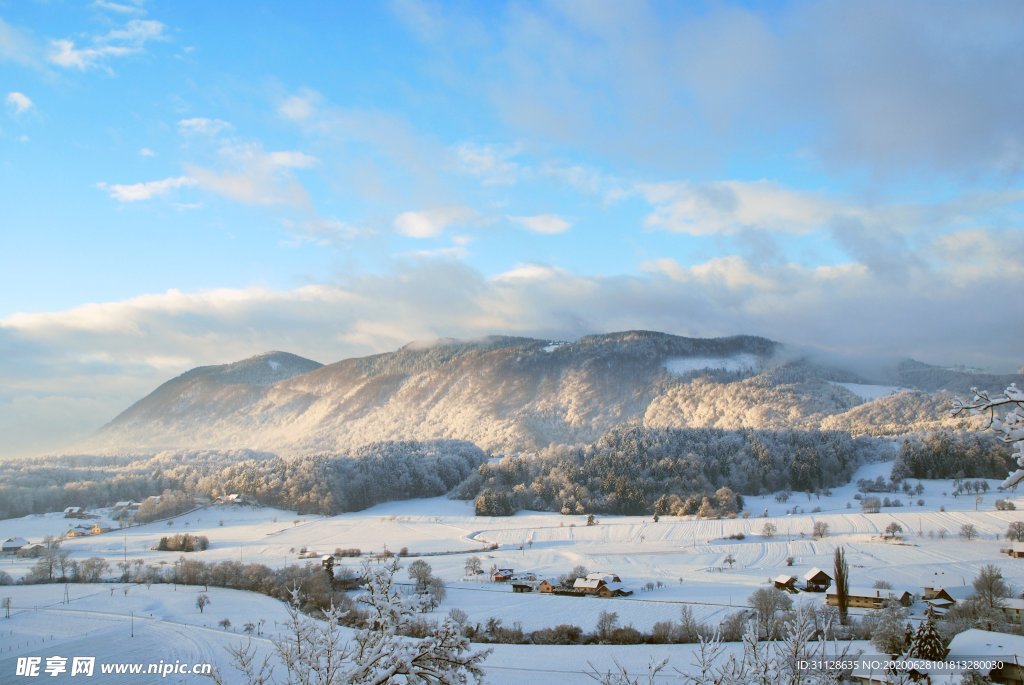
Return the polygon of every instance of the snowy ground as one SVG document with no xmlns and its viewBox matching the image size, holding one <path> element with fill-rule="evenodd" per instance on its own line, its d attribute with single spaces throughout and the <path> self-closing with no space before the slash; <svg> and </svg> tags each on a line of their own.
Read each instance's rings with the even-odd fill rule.
<svg viewBox="0 0 1024 685">
<path fill-rule="evenodd" d="M 713 624 L 744 605 L 749 594 L 783 572 L 800 576 L 814 565 L 830 571 L 835 547 L 845 547 L 853 586 L 867 586 L 882 579 L 919 593 L 923 585 L 968 585 L 982 565 L 996 563 L 1013 586 L 1024 589 L 1024 562 L 998 553 L 1009 522 L 1024 520 L 1023 511 L 994 511 L 996 480 L 979 505 L 973 496 L 952 498 L 950 481 L 922 481 L 922 495 L 878 494 L 901 500 L 905 506 L 861 514 L 852 483 L 820 498 L 795 495 L 783 503 L 772 497 L 746 497 L 750 519 L 721 520 L 607 516 L 588 528 L 584 518 L 528 511 L 506 518 L 475 517 L 470 503 L 437 498 L 384 504 L 364 511 L 328 518 L 250 507 L 208 507 L 172 520 L 64 542 L 74 559 L 100 555 L 112 562 L 140 558 L 151 564 L 172 564 L 181 554 L 150 550 L 162 535 L 185 532 L 209 536 L 211 548 L 189 556 L 207 561 L 229 559 L 280 566 L 297 562 L 302 547 L 322 554 L 353 546 L 369 552 L 408 550 L 423 557 L 447 585 L 448 595 L 438 613 L 460 607 L 474 623 L 494 617 L 530 630 L 569 622 L 592 631 L 602 610 L 617 612 L 621 624 L 647 630 L 657 621 L 678 618 L 681 605 L 688 604 L 699 619 Z M 224 662 L 224 650 L 244 624 L 261 616 L 271 623 L 283 616 L 283 605 L 266 597 L 210 588 L 213 604 L 201 616 L 194 605 L 197 588 L 158 586 L 116 586 L 112 596 L 109 586 L 69 586 L 72 602 L 62 606 L 64 586 L 4 587 L 0 595 L 12 597 L 16 611 L 10 620 L 0 619 L 0 683 L 9 682 L 17 655 L 71 654 L 89 648 L 124 661 L 200 659 Z M 611 667 L 610 654 L 632 669 L 644 669 L 649 659 L 668 657 L 682 669 L 691 659 L 686 647 L 500 647 L 488 661 L 492 682 L 592 682 L 580 673 L 590 661 L 602 669 Z M 465 561 L 472 553 L 481 557 L 484 567 L 509 567 L 544 578 L 561 576 L 577 565 L 618 574 L 635 595 L 612 600 L 512 593 L 511 586 L 463 577 Z M 0 540 L 19 535 L 37 543 L 46 534 L 61 535 L 74 521 L 51 514 L 0 521 Z M 2 557 L 0 568 L 17 578 L 27 572 L 33 561 Z M 889 474 L 890 463 L 863 466 L 853 480 Z M 901 541 L 885 541 L 880 534 L 893 521 L 905 530 Z M 125 616 L 135 611 L 137 638 L 124 640 Z M 974 541 L 961 540 L 957 532 L 968 522 L 981 534 Z M 810 536 L 815 521 L 828 523 L 828 535 L 819 541 Z M 760 534 L 767 521 L 778 531 L 770 539 Z M 221 618 L 231 619 L 232 631 L 216 627 Z M 822 595 L 800 595 L 804 600 L 822 602 Z M 1008 496 L 1023 510 L 1024 498 Z M 492 543 L 500 545 L 495 551 L 478 551 Z M 526 675 L 524 663 L 538 672 Z M 661 586 L 645 592 L 648 582 Z M 743 540 L 728 538 L 742 532 Z"/>
</svg>

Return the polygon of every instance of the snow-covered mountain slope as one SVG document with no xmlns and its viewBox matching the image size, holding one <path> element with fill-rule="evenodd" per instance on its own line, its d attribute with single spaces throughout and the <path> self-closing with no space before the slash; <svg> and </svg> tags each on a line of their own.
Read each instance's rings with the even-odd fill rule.
<svg viewBox="0 0 1024 685">
<path fill-rule="evenodd" d="M 883 405 L 888 419 L 882 432 L 890 434 L 912 429 L 919 419 L 933 425 L 949 421 L 932 411 L 949 400 L 918 392 L 893 393 L 870 401 L 841 383 L 898 385 L 912 390 L 918 380 L 930 391 L 942 389 L 946 380 L 959 393 L 960 374 L 911 362 L 887 377 L 867 378 L 852 372 L 797 360 L 777 342 L 749 336 L 697 340 L 643 330 L 591 336 L 563 345 L 529 338 L 493 337 L 471 341 L 444 340 L 411 344 L 394 352 L 340 361 L 326 366 L 284 353 L 274 353 L 223 366 L 198 368 L 168 382 L 121 414 L 76 450 L 99 452 L 141 452 L 165 449 L 249 448 L 291 454 L 346 451 L 376 441 L 451 439 L 469 440 L 488 450 L 514 451 L 593 441 L 613 427 L 632 422 L 661 427 L 845 429 L 860 432 L 879 432 L 860 420 L 873 414 L 864 408 Z"/>
</svg>

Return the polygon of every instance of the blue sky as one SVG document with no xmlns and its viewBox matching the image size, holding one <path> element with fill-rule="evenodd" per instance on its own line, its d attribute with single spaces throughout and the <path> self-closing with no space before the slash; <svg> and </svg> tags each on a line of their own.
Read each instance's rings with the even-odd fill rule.
<svg viewBox="0 0 1024 685">
<path fill-rule="evenodd" d="M 845 354 L 899 356 L 1009 370 L 1021 367 L 1024 122 L 1024 7 L 1014 2 L 623 3 L 592 0 L 553 2 L 210 3 L 101 0 L 81 2 L 0 0 L 0 231 L 0 427 L 10 454 L 52 449 L 99 426 L 158 383 L 189 368 L 281 348 L 325 362 L 392 349 L 414 339 L 504 333 L 559 338 L 635 327 L 702 336 L 748 333 Z"/>
</svg>

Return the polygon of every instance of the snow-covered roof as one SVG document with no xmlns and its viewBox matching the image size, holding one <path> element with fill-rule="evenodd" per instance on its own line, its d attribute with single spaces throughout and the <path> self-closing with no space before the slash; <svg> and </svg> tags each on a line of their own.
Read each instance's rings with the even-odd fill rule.
<svg viewBox="0 0 1024 685">
<path fill-rule="evenodd" d="M 824 571 L 817 567 L 815 567 L 804 574 L 804 580 L 809 581 L 813 580 L 816 576 L 820 575 L 824 575 L 830 579 L 832 577 Z"/>
<path fill-rule="evenodd" d="M 956 635 L 949 644 L 949 652 L 946 660 L 953 660 L 959 657 L 1001 657 L 1005 660 L 1015 661 L 1020 659 L 1014 655 L 1024 655 L 1024 637 L 1005 633 L 975 629 L 970 629 Z"/>
<path fill-rule="evenodd" d="M 885 589 L 853 586 L 848 588 L 848 595 L 851 597 L 863 597 L 887 599 L 900 600 L 904 595 L 913 594 L 910 590 L 902 588 Z M 827 595 L 836 595 L 838 588 L 834 585 L 827 590 Z"/>
<path fill-rule="evenodd" d="M 776 577 L 773 582 L 781 584 L 790 584 L 796 581 L 796 577 L 791 575 L 787 575 L 783 574 Z"/>
<path fill-rule="evenodd" d="M 944 592 L 947 595 L 955 602 L 963 601 L 974 595 L 976 590 L 971 586 L 950 586 L 948 587 L 941 587 L 936 589 L 937 594 Z"/>
<path fill-rule="evenodd" d="M 596 589 L 600 587 L 603 581 L 600 579 L 593 579 L 577 578 L 574 582 L 573 588 L 578 589 Z"/>
<path fill-rule="evenodd" d="M 29 544 L 27 540 L 21 537 L 12 537 L 14 538 L 9 538 L 2 543 L 2 548 L 5 549 L 18 548 L 23 547 Z"/>
<path fill-rule="evenodd" d="M 615 580 L 619 577 L 615 574 L 606 572 L 592 572 L 587 574 L 586 578 L 589 580 L 603 580 L 607 583 L 612 582 L 618 582 Z"/>
<path fill-rule="evenodd" d="M 1024 599 L 1014 598 L 1006 598 L 1002 600 L 1002 602 L 1004 607 L 1020 611 L 1024 611 Z"/>
</svg>

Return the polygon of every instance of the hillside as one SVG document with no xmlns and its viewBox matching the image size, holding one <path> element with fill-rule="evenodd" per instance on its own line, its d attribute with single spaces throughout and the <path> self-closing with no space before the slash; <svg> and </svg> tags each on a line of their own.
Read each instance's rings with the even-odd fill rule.
<svg viewBox="0 0 1024 685">
<path fill-rule="evenodd" d="M 516 337 L 492 337 L 471 341 L 446 340 L 408 344 L 397 351 L 325 365 L 279 351 L 228 365 L 196 368 L 166 383 L 122 413 L 76 450 L 96 452 L 143 452 L 170 449 L 258 449 L 289 455 L 347 451 L 378 441 L 455 439 L 470 441 L 487 450 L 515 452 L 560 444 L 592 443 L 613 427 L 637 423 L 660 428 L 706 427 L 816 430 L 820 428 L 887 434 L 954 423 L 942 415 L 948 396 L 932 394 L 947 389 L 960 393 L 968 375 L 910 361 L 875 379 L 795 357 L 778 342 L 747 336 L 698 340 L 642 330 L 591 336 L 564 343 Z M 976 381 L 1000 388 L 1015 377 L 992 377 Z"/>
</svg>

